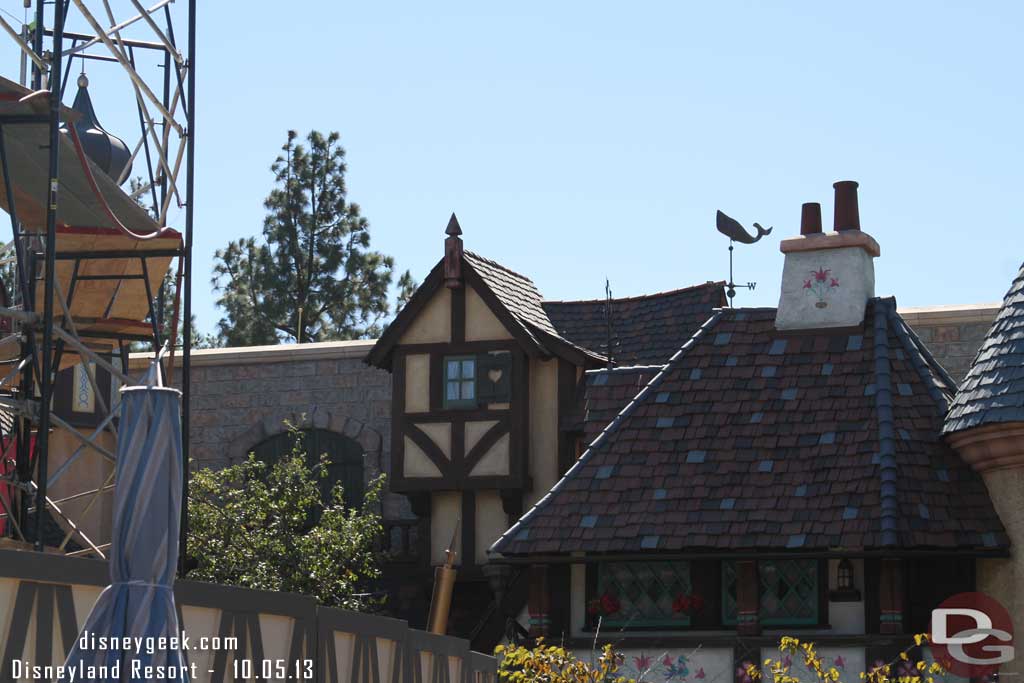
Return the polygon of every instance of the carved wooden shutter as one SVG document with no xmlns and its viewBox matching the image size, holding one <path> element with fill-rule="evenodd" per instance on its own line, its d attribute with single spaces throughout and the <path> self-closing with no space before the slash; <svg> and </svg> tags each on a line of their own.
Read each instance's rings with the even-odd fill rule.
<svg viewBox="0 0 1024 683">
<path fill-rule="evenodd" d="M 502 403 L 510 401 L 511 353 L 507 352 L 483 353 L 478 355 L 477 360 L 476 391 L 479 404 L 496 403 Z"/>
</svg>

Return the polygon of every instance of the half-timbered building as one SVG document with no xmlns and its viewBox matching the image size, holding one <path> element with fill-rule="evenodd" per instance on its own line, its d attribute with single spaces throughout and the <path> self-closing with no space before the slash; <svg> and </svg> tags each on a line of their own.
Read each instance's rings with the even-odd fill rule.
<svg viewBox="0 0 1024 683">
<path fill-rule="evenodd" d="M 918 633 L 929 631 L 931 610 L 952 594 L 983 589 L 1004 596 L 1010 539 L 979 474 L 942 439 L 943 421 L 958 387 L 896 310 L 895 299 L 875 297 L 873 260 L 881 254 L 878 242 L 860 229 L 855 182 L 836 183 L 836 230 L 822 233 L 819 206 L 805 205 L 801 236 L 781 241 L 785 259 L 779 308 L 719 308 L 659 367 L 604 370 L 588 377 L 592 398 L 601 400 L 586 450 L 563 478 L 491 547 L 491 560 L 529 573 L 528 621 L 533 634 L 562 638 L 579 649 L 589 649 L 600 631 L 627 652 L 627 674 L 652 670 L 668 681 L 736 674 L 744 680 L 746 666 L 770 656 L 783 633 L 817 641 L 827 663 L 854 675 L 876 661 L 888 661 Z"/>
</svg>

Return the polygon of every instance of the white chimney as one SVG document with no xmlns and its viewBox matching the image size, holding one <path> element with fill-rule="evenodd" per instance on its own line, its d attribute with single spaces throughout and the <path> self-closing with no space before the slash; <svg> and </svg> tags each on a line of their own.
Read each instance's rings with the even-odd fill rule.
<svg viewBox="0 0 1024 683">
<path fill-rule="evenodd" d="M 801 236 L 781 241 L 780 248 L 785 257 L 780 300 L 776 317 L 776 329 L 795 330 L 860 326 L 863 321 L 867 301 L 874 296 L 874 274 L 873 259 L 880 255 L 880 247 L 872 237 L 860 230 L 856 181 L 842 181 L 834 183 L 835 197 L 834 232 L 822 233 L 820 204 L 812 203 L 802 205 Z"/>
</svg>

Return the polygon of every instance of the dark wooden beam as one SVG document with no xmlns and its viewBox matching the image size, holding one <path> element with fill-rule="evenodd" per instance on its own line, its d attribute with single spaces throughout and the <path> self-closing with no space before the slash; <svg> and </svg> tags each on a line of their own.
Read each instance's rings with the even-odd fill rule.
<svg viewBox="0 0 1024 683">
<path fill-rule="evenodd" d="M 463 490 L 461 494 L 461 508 L 462 524 L 461 533 L 462 567 L 468 567 L 476 565 L 476 529 L 477 525 L 476 514 L 476 495 L 474 491 Z"/>
<path fill-rule="evenodd" d="M 417 290 L 384 331 L 365 359 L 366 364 L 392 371 L 392 352 L 397 345 L 402 335 L 425 308 L 434 294 L 441 289 L 443 282 L 443 259 L 437 263 Z"/>
<path fill-rule="evenodd" d="M 451 306 L 450 315 L 451 327 L 450 336 L 451 342 L 456 344 L 465 342 L 466 328 L 466 290 L 462 287 L 451 290 Z"/>
<path fill-rule="evenodd" d="M 558 425 L 561 426 L 572 413 L 575 407 L 577 367 L 566 360 L 559 357 L 557 372 L 557 409 Z M 557 438 L 557 450 L 558 472 L 559 478 L 571 467 L 575 460 L 575 435 L 559 428 Z"/>
</svg>

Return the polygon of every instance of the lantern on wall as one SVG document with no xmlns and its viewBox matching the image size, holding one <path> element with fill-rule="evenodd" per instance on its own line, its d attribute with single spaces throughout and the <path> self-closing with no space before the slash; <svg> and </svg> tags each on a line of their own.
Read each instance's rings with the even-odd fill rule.
<svg viewBox="0 0 1024 683">
<path fill-rule="evenodd" d="M 847 558 L 842 558 L 838 563 L 836 574 L 836 582 L 835 589 L 830 592 L 830 601 L 835 602 L 856 602 L 861 600 L 861 596 L 860 591 L 856 589 L 854 564 Z"/>
</svg>

